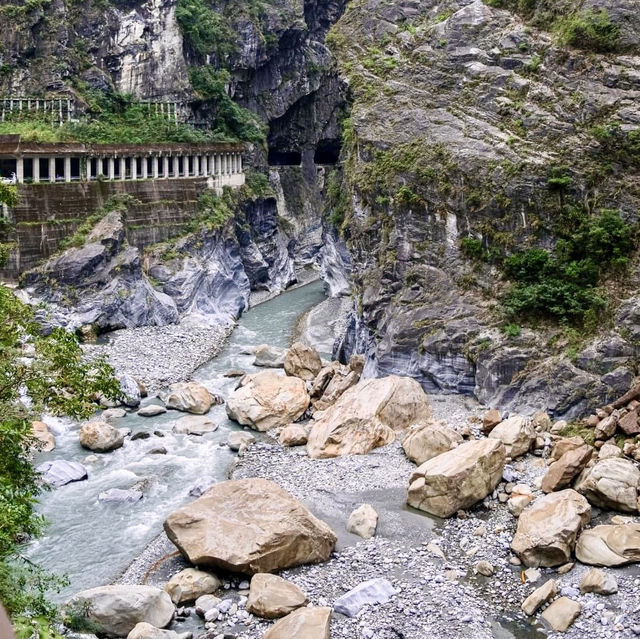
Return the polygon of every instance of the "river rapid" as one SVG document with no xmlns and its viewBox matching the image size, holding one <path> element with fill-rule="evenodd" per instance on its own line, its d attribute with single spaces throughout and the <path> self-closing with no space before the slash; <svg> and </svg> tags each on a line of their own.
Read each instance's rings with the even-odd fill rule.
<svg viewBox="0 0 640 639">
<path fill-rule="evenodd" d="M 217 430 L 200 437 L 172 433 L 173 423 L 185 414 L 173 411 L 151 418 L 138 416 L 133 412 L 111 422 L 117 427 L 130 429 L 133 434 L 143 432 L 150 434 L 147 439 L 126 439 L 123 448 L 104 454 L 91 454 L 80 446 L 78 439 L 79 422 L 45 417 L 56 437 L 56 450 L 38 455 L 37 463 L 57 459 L 78 461 L 88 467 L 88 480 L 69 484 L 46 492 L 41 496 L 38 510 L 49 521 L 45 534 L 29 547 L 29 557 L 48 570 L 68 576 L 69 584 L 57 595 L 61 601 L 76 591 L 113 582 L 161 531 L 163 521 L 170 512 L 192 499 L 189 493 L 196 486 L 205 487 L 226 478 L 235 455 L 226 445 L 228 433 L 241 427 L 227 418 L 224 405 L 214 406 L 207 415 L 220 425 Z M 226 398 L 238 380 L 223 375 L 232 368 L 255 373 L 251 349 L 261 343 L 282 346 L 289 346 L 301 318 L 314 316 L 308 312 L 325 300 L 322 282 L 315 282 L 282 294 L 251 309 L 243 315 L 220 353 L 191 376 L 214 393 Z M 145 496 L 139 502 L 118 504 L 99 502 L 98 496 L 109 488 L 139 488 Z M 330 327 L 325 323 L 312 332 L 320 351 L 329 343 Z M 158 343 L 155 348 L 164 349 L 169 359 L 176 345 Z M 157 397 L 149 397 L 141 405 L 161 403 Z M 151 454 L 152 449 L 166 448 L 166 454 Z"/>
</svg>

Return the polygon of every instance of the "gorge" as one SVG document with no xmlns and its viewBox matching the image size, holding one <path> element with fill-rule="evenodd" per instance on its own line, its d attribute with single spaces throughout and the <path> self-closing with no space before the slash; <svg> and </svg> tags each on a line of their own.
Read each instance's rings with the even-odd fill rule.
<svg viewBox="0 0 640 639">
<path fill-rule="evenodd" d="M 8 310 L 3 322 L 11 336 L 2 346 L 13 388 L 8 402 L 42 442 L 32 460 L 46 484 L 35 510 L 50 521 L 42 536 L 14 535 L 8 549 L 71 580 L 53 599 L 55 631 L 79 639 L 122 635 L 132 639 L 207 639 L 497 637 L 631 637 L 639 634 L 640 489 L 638 231 L 640 196 L 640 18 L 634 0 L 383 0 L 5 0 L 0 3 L 0 276 L 3 288 L 36 323 L 24 329 Z M 30 401 L 34 390 L 14 371 L 39 370 L 40 340 L 79 340 L 88 376 L 110 362 L 119 389 L 87 396 L 82 420 L 63 415 L 52 400 Z M 30 636 L 6 600 L 20 637 Z M 5 419 L 0 441 L 16 437 Z"/>
</svg>

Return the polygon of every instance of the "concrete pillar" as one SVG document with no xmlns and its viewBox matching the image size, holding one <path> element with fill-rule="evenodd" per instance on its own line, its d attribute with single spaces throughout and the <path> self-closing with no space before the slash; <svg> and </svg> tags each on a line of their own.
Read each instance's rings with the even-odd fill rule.
<svg viewBox="0 0 640 639">
<path fill-rule="evenodd" d="M 152 159 L 152 175 L 153 179 L 158 179 L 159 173 L 158 174 L 159 167 L 158 156 L 153 156 Z"/>
<path fill-rule="evenodd" d="M 126 158 L 120 156 L 119 161 L 119 168 L 120 174 L 119 179 L 121 180 L 125 180 L 126 178 Z"/>
<path fill-rule="evenodd" d="M 130 158 L 130 167 L 131 179 L 133 180 L 137 180 L 138 158 L 135 156 Z"/>
<path fill-rule="evenodd" d="M 194 155 L 193 158 L 193 175 L 196 177 L 200 176 L 201 170 L 200 159 L 201 159 L 199 155 Z"/>
<path fill-rule="evenodd" d="M 142 158 L 142 179 L 147 179 L 148 177 L 148 159 L 146 156 Z"/>
<path fill-rule="evenodd" d="M 113 157 L 109 157 L 108 160 L 108 179 L 113 180 L 115 179 L 115 158 Z"/>
<path fill-rule="evenodd" d="M 64 181 L 67 182 L 71 182 L 71 158 L 67 155 L 64 159 Z"/>
<path fill-rule="evenodd" d="M 40 181 L 40 158 L 35 156 L 32 160 L 33 166 L 33 179 L 34 183 L 39 183 Z"/>
<path fill-rule="evenodd" d="M 18 183 L 22 183 L 24 180 L 24 160 L 22 157 L 18 157 L 16 161 L 16 178 Z"/>
<path fill-rule="evenodd" d="M 242 173 L 244 172 L 243 165 L 243 158 L 241 153 L 238 154 L 239 162 L 239 172 Z"/>
<path fill-rule="evenodd" d="M 56 181 L 55 168 L 55 158 L 51 156 L 48 160 L 49 170 L 49 182 L 52 182 L 51 183 Z"/>
<path fill-rule="evenodd" d="M 207 177 L 208 175 L 208 157 L 206 154 L 200 156 L 200 167 L 202 176 Z"/>
<path fill-rule="evenodd" d="M 172 158 L 173 176 L 174 178 L 179 177 L 179 165 L 178 156 L 173 156 Z"/>
</svg>

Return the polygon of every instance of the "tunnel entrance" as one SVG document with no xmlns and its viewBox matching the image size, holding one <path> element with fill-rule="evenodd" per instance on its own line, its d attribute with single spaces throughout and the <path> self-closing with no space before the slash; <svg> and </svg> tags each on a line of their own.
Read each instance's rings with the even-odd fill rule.
<svg viewBox="0 0 640 639">
<path fill-rule="evenodd" d="M 300 166 L 302 162 L 302 154 L 298 151 L 282 151 L 275 149 L 270 149 L 268 155 L 268 164 L 271 166 Z"/>
<path fill-rule="evenodd" d="M 317 165 L 333 165 L 338 163 L 339 161 L 340 152 L 341 148 L 339 140 L 328 140 L 326 139 L 319 142 L 316 148 L 314 156 L 314 163 Z"/>
</svg>

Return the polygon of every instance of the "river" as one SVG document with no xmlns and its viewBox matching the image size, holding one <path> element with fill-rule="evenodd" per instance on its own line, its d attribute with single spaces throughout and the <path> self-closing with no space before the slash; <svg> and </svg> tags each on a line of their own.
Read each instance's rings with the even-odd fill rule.
<svg viewBox="0 0 640 639">
<path fill-rule="evenodd" d="M 89 480 L 73 483 L 42 494 L 38 510 L 49 521 L 44 535 L 29 547 L 30 558 L 52 572 L 68 575 L 69 585 L 61 591 L 59 598 L 64 599 L 76 591 L 112 582 L 162 529 L 162 523 L 169 513 L 192 498 L 188 492 L 196 485 L 208 485 L 224 479 L 235 455 L 226 445 L 228 433 L 240 427 L 226 417 L 225 407 L 214 406 L 208 414 L 220 425 L 216 431 L 200 437 L 174 434 L 171 430 L 175 420 L 184 414 L 173 411 L 153 418 L 138 417 L 134 412 L 112 422 L 115 426 L 130 429 L 134 433 L 145 431 L 151 434 L 148 439 L 126 440 L 122 448 L 106 454 L 90 455 L 78 442 L 78 423 L 67 420 L 47 420 L 56 434 L 56 450 L 38 456 L 37 462 L 60 459 L 79 461 L 88 468 Z M 325 299 L 322 283 L 316 282 L 284 293 L 251 309 L 242 316 L 224 348 L 214 359 L 197 370 L 192 378 L 202 383 L 212 392 L 226 397 L 236 384 L 238 379 L 223 377 L 232 368 L 254 373 L 253 356 L 245 352 L 251 347 L 264 343 L 279 346 L 290 345 L 298 320 Z M 145 498 L 134 504 L 113 504 L 98 502 L 98 494 L 110 488 L 129 488 L 141 486 Z M 319 327 L 317 338 L 327 344 L 326 332 Z M 165 447 L 167 454 L 149 454 L 150 449 Z M 142 404 L 161 403 L 157 398 L 148 398 Z M 173 345 L 162 345 L 170 358 Z"/>
</svg>

